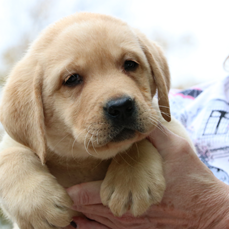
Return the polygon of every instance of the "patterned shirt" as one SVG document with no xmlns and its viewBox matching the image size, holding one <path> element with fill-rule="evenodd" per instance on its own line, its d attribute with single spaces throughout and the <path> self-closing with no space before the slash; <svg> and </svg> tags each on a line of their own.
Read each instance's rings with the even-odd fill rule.
<svg viewBox="0 0 229 229">
<path fill-rule="evenodd" d="M 172 115 L 182 123 L 188 132 L 196 148 L 199 158 L 206 164 L 216 177 L 227 184 L 229 184 L 229 76 L 222 80 L 212 82 L 185 90 L 180 91 L 176 90 L 170 90 L 170 103 Z"/>
</svg>

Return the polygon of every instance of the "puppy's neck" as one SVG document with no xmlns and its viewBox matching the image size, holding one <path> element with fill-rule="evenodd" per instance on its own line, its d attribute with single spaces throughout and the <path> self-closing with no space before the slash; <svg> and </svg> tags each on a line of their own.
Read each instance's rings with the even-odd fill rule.
<svg viewBox="0 0 229 229">
<path fill-rule="evenodd" d="M 80 183 L 91 181 L 101 180 L 104 179 L 107 169 L 110 163 L 110 160 L 102 160 L 91 157 L 89 157 L 86 159 L 82 159 L 62 157 L 52 152 L 50 152 L 49 151 L 46 165 L 47 165 L 50 171 L 57 179 L 60 184 L 66 188 Z"/>
<path fill-rule="evenodd" d="M 99 164 L 103 161 L 100 159 L 95 158 L 91 156 L 85 158 L 69 157 L 64 155 L 62 156 L 61 156 L 50 150 L 49 151 L 47 154 L 47 165 L 52 165 L 50 164 L 63 168 L 69 168 L 73 169 L 78 168 L 88 168 L 88 166 L 92 167 L 97 165 L 98 164 Z"/>
</svg>

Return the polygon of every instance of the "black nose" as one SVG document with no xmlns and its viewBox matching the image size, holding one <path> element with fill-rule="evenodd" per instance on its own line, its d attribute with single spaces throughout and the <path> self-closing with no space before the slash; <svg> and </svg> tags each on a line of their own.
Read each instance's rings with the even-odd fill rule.
<svg viewBox="0 0 229 229">
<path fill-rule="evenodd" d="M 111 100 L 107 103 L 105 108 L 104 109 L 109 118 L 115 121 L 124 122 L 133 115 L 135 108 L 134 100 L 132 98 L 128 97 L 123 97 L 117 99 Z"/>
</svg>

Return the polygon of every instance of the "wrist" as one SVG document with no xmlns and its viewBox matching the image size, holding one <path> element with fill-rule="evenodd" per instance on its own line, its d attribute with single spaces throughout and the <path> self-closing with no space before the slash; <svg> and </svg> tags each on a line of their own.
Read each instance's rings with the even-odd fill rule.
<svg viewBox="0 0 229 229">
<path fill-rule="evenodd" d="M 202 214 L 200 226 L 201 229 L 229 229 L 229 186 L 225 184 L 220 181 L 219 180 L 217 185 L 216 183 L 217 188 L 213 188 L 214 191 L 210 197 L 211 198 L 207 198 L 207 203 L 203 204 L 204 210 L 204 214 Z"/>
</svg>

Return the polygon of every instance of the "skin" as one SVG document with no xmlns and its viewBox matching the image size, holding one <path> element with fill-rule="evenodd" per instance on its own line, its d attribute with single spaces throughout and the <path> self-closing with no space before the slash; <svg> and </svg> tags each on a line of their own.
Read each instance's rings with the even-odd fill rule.
<svg viewBox="0 0 229 229">
<path fill-rule="evenodd" d="M 107 228 L 118 229 L 155 229 L 212 229 L 229 228 L 229 186 L 218 180 L 204 164 L 202 163 L 186 141 L 163 127 L 161 126 L 153 131 L 148 138 L 151 143 L 156 147 L 163 158 L 164 162 L 164 171 L 167 187 L 161 204 L 151 206 L 149 210 L 140 217 L 135 218 L 129 212 L 121 217 L 117 217 L 113 216 L 109 209 L 101 204 L 99 192 L 100 192 L 101 181 L 86 183 L 74 186 L 67 190 L 70 196 L 74 202 L 73 209 L 81 212 L 88 218 L 82 217 L 73 218 L 79 229 L 103 229 Z M 72 226 L 68 226 L 67 229 L 73 228 Z M 88 220 L 87 218 L 94 220 L 95 221 Z"/>
</svg>

